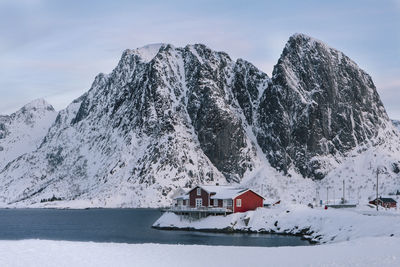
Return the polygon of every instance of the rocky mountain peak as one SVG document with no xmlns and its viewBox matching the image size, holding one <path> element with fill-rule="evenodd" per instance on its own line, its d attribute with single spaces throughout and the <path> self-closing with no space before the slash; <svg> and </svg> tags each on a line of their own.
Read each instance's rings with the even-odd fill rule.
<svg viewBox="0 0 400 267">
<path fill-rule="evenodd" d="M 285 48 L 294 47 L 313 47 L 317 46 L 324 47 L 326 50 L 331 49 L 335 49 L 330 47 L 322 41 L 320 40 L 305 34 L 301 33 L 294 33 L 296 34 L 291 35 L 288 40 L 285 46 Z"/>
<path fill-rule="evenodd" d="M 47 102 L 46 100 L 42 99 L 37 99 L 28 103 L 21 108 L 17 111 L 13 113 L 9 116 L 11 121 L 15 123 L 18 121 L 21 123 L 25 123 L 27 125 L 34 124 L 38 121 L 45 117 L 46 117 L 50 114 L 54 115 L 56 112 L 52 105 Z"/>
<path fill-rule="evenodd" d="M 40 98 L 32 101 L 23 106 L 22 109 L 29 110 L 33 109 L 34 110 L 43 110 L 54 111 L 54 109 L 52 105 L 48 103 L 45 99 L 41 98 Z"/>
<path fill-rule="evenodd" d="M 371 77 L 358 67 L 355 63 L 342 53 L 317 40 L 302 34 L 294 34 L 288 41 L 278 62 L 273 71 L 272 86 L 266 91 L 260 105 L 260 126 L 263 130 L 258 139 L 273 166 L 286 172 L 292 165 L 305 176 L 322 179 L 330 168 L 329 163 L 324 156 L 335 156 L 342 155 L 348 151 L 375 138 L 381 129 L 385 129 L 388 123 L 388 117 L 376 89 Z"/>
<path fill-rule="evenodd" d="M 135 55 L 139 57 L 141 61 L 146 63 L 151 61 L 157 54 L 159 51 L 161 47 L 163 47 L 167 46 L 167 44 L 161 43 L 154 43 L 156 44 L 152 44 L 146 45 L 142 47 L 134 49 L 128 49 L 123 52 L 123 56 L 121 57 Z"/>
</svg>

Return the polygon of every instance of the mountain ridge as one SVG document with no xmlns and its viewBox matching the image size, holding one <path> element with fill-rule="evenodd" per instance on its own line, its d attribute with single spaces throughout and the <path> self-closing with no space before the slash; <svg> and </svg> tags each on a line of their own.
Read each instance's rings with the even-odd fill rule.
<svg viewBox="0 0 400 267">
<path fill-rule="evenodd" d="M 361 190 L 365 198 L 372 191 L 364 186 L 368 173 L 353 175 L 360 162 L 370 162 L 371 166 L 363 169 L 373 172 L 373 151 L 382 150 L 382 164 L 386 166 L 385 191 L 400 189 L 399 177 L 393 166 L 399 163 L 398 133 L 390 122 L 370 77 L 344 54 L 315 39 L 302 34 L 296 34 L 290 37 L 271 77 L 243 59 L 232 60 L 225 52 L 214 51 L 202 44 L 175 47 L 169 44 L 157 44 L 124 51 L 115 69 L 109 74 L 97 74 L 90 89 L 59 113 L 39 147 L 8 164 L 0 173 L 0 201 L 7 205 L 43 205 L 117 207 L 155 207 L 169 204 L 175 192 L 199 183 L 213 184 L 237 183 L 260 190 L 264 196 L 310 202 L 318 188 L 338 182 L 339 178 L 351 173 L 349 184 L 356 190 Z M 61 202 L 40 204 L 40 200 L 50 198 L 55 195 Z M 346 166 L 349 158 L 355 161 L 354 166 Z"/>
</svg>

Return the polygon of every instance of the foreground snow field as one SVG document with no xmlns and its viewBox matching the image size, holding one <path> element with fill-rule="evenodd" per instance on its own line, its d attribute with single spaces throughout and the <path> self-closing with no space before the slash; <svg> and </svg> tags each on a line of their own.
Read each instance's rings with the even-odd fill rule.
<svg viewBox="0 0 400 267">
<path fill-rule="evenodd" d="M 83 266 L 87 267 L 92 266 L 100 267 L 105 266 L 190 266 L 207 266 L 229 267 L 238 266 L 400 266 L 400 238 L 392 237 L 381 237 L 379 238 L 365 238 L 357 240 L 326 245 L 295 247 L 266 248 L 262 247 L 237 247 L 217 246 L 142 244 L 126 244 L 58 241 L 33 240 L 11 241 L 0 241 L 0 266 L 59 266 L 72 266 L 76 267 Z"/>
</svg>

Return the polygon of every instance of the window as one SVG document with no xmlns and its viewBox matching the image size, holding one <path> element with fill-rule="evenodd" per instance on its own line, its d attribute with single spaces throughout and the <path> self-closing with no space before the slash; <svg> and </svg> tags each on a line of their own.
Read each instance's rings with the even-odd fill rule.
<svg viewBox="0 0 400 267">
<path fill-rule="evenodd" d="M 227 205 L 228 207 L 232 207 L 233 205 L 233 200 L 232 199 L 228 199 L 227 201 Z"/>
<path fill-rule="evenodd" d="M 197 195 L 200 196 L 201 196 L 201 188 L 197 188 Z"/>
<path fill-rule="evenodd" d="M 214 206 L 217 207 L 218 207 L 218 199 L 214 199 L 213 202 L 214 200 Z"/>
<path fill-rule="evenodd" d="M 202 199 L 200 198 L 196 198 L 196 204 L 195 202 L 196 206 L 197 207 L 201 207 L 202 205 Z"/>
<path fill-rule="evenodd" d="M 236 201 L 236 205 L 237 207 L 241 207 L 241 199 L 237 199 Z"/>
</svg>

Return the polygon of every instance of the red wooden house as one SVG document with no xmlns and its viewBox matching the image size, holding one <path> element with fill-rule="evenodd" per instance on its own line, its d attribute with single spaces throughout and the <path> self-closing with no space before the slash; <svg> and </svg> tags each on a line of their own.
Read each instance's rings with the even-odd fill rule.
<svg viewBox="0 0 400 267">
<path fill-rule="evenodd" d="M 186 203 L 188 205 L 183 205 L 183 200 L 186 196 L 181 196 L 176 198 L 178 205 L 185 206 L 188 208 L 195 208 L 204 210 L 207 209 L 214 210 L 220 208 L 225 209 L 229 212 L 244 212 L 255 209 L 259 207 L 263 207 L 263 202 L 264 198 L 250 189 L 238 188 L 230 186 L 216 186 L 200 185 L 191 189 L 186 195 L 188 197 Z"/>
</svg>

